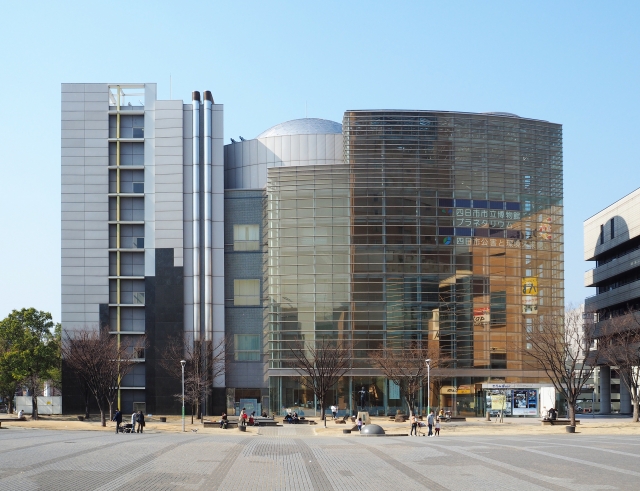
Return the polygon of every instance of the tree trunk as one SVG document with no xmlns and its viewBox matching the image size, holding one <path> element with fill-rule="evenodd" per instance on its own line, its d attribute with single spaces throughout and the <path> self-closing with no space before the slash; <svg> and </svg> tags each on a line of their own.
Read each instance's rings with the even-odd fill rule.
<svg viewBox="0 0 640 491">
<path fill-rule="evenodd" d="M 323 419 L 325 428 L 326 428 L 326 420 L 324 402 L 324 397 L 320 397 L 318 398 L 321 408 L 321 419 L 322 421 Z"/>
<path fill-rule="evenodd" d="M 575 409 L 575 403 L 576 402 L 572 401 L 568 404 L 568 411 L 570 422 L 570 426 L 576 426 Z"/>
<path fill-rule="evenodd" d="M 101 406 L 100 409 L 101 426 L 106 428 L 106 416 L 105 411 Z"/>
<path fill-rule="evenodd" d="M 88 388 L 85 393 L 85 419 L 89 419 L 90 417 L 89 405 L 90 403 L 90 394 L 88 390 Z"/>
<path fill-rule="evenodd" d="M 407 396 L 404 397 L 406 403 L 407 403 L 408 408 L 409 418 L 413 415 L 413 407 L 411 403 L 411 402 Z"/>
<path fill-rule="evenodd" d="M 38 416 L 37 397 L 37 393 L 33 387 L 32 390 L 32 415 L 31 419 L 34 420 L 38 420 Z"/>
</svg>

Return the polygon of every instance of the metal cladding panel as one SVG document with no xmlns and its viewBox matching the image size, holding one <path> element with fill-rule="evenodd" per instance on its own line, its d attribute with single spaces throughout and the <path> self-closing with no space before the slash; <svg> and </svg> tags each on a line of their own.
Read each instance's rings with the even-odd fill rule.
<svg viewBox="0 0 640 491">
<path fill-rule="evenodd" d="M 257 142 L 257 147 L 258 151 L 257 162 L 261 164 L 263 163 L 266 164 L 268 160 L 267 156 L 267 152 L 268 150 L 266 145 L 264 141 L 260 140 L 256 140 Z"/>
<path fill-rule="evenodd" d="M 623 305 L 637 300 L 640 296 L 640 281 L 635 281 L 612 290 L 590 297 L 585 300 L 585 310 L 590 311 L 595 311 L 602 310 L 615 305 Z"/>
<path fill-rule="evenodd" d="M 95 303 L 108 302 L 108 292 L 104 288 L 109 273 L 108 262 L 108 239 L 105 222 L 108 217 L 108 175 L 104 158 L 107 154 L 108 123 L 108 89 L 106 84 L 61 84 L 61 191 L 61 246 L 62 320 L 65 330 L 74 327 L 90 327 L 86 319 L 93 321 L 97 311 Z M 101 287 L 89 296 L 85 294 L 95 286 Z"/>
<path fill-rule="evenodd" d="M 274 137 L 270 137 L 268 138 L 263 139 L 265 140 L 261 140 L 266 146 L 267 154 L 267 158 L 266 162 L 269 164 L 273 164 L 274 163 L 276 158 L 275 153 L 275 139 Z"/>
</svg>

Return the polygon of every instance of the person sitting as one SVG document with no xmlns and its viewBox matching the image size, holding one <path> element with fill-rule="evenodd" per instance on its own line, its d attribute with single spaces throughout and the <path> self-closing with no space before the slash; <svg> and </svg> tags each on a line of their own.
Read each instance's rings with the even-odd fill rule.
<svg viewBox="0 0 640 491">
<path fill-rule="evenodd" d="M 225 429 L 227 429 L 228 425 L 228 418 L 226 414 L 227 413 L 223 413 L 220 422 L 220 428 Z"/>
<path fill-rule="evenodd" d="M 250 426 L 254 426 L 255 424 L 255 411 L 253 411 L 249 417 L 248 420 L 248 425 Z"/>
<path fill-rule="evenodd" d="M 266 411 L 267 410 L 263 410 L 261 416 L 261 417 L 266 418 L 268 417 L 268 415 Z"/>
<path fill-rule="evenodd" d="M 299 422 L 299 418 L 296 412 L 294 412 L 292 418 L 293 425 L 294 424 L 298 424 Z"/>
<path fill-rule="evenodd" d="M 284 419 L 287 423 L 291 424 L 293 421 L 292 415 L 289 413 L 287 413 Z"/>
<path fill-rule="evenodd" d="M 24 415 L 24 412 L 21 408 L 18 412 L 18 419 L 22 419 Z"/>
</svg>

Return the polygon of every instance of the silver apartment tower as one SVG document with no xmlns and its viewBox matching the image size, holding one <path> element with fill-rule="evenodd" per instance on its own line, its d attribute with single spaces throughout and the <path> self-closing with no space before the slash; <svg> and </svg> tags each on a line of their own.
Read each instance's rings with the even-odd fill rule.
<svg viewBox="0 0 640 491">
<path fill-rule="evenodd" d="M 223 106 L 215 104 L 211 92 L 193 92 L 191 105 L 178 100 L 157 101 L 155 84 L 62 84 L 62 321 L 64 332 L 108 326 L 111 334 L 120 338 L 146 336 L 148 349 L 140 351 L 135 369 L 123 379 L 118 405 L 127 411 L 136 403 L 148 412 L 174 412 L 176 403 L 172 395 L 180 391 L 179 382 L 166 376 L 158 362 L 167 343 L 180 339 L 187 343 L 203 339 L 217 341 L 224 337 L 224 231 Z M 65 371 L 65 413 L 77 406 L 79 394 L 69 373 Z M 213 384 L 222 391 L 226 382 L 222 377 Z"/>
</svg>

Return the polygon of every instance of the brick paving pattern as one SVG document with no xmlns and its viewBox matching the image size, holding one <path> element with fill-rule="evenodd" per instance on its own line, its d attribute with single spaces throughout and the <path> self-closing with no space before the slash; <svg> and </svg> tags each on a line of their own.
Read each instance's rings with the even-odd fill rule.
<svg viewBox="0 0 640 491">
<path fill-rule="evenodd" d="M 251 490 L 336 491 L 360 489 L 375 490 L 488 490 L 569 490 L 574 491 L 635 490 L 640 477 L 640 444 L 634 436 L 579 435 L 517 436 L 476 436 L 441 438 L 394 437 L 367 438 L 356 435 L 334 436 L 316 436 L 312 427 L 263 428 L 253 434 L 230 431 L 223 434 L 191 433 L 146 433 L 142 435 L 116 435 L 110 432 L 4 429 L 0 430 L 0 489 L 15 491 L 50 490 L 54 491 L 181 490 Z"/>
</svg>

